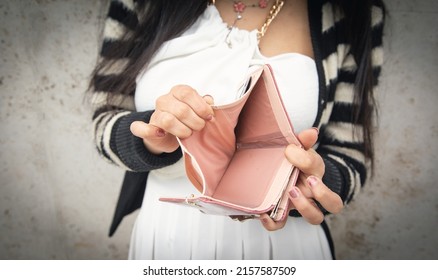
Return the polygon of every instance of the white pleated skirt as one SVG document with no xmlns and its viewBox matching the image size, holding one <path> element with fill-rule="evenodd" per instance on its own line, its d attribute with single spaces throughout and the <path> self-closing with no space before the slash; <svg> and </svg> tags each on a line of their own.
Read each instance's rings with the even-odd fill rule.
<svg viewBox="0 0 438 280">
<path fill-rule="evenodd" d="M 198 209 L 158 201 L 160 197 L 184 197 L 197 192 L 185 175 L 182 161 L 160 170 L 150 172 L 142 207 L 135 223 L 132 234 L 129 253 L 129 259 L 185 260 L 240 259 L 333 259 L 326 235 L 321 226 L 308 224 L 303 218 L 290 217 L 283 229 L 271 232 L 266 231 L 259 220 L 247 220 L 243 222 L 235 221 L 228 217 L 202 214 Z"/>
</svg>

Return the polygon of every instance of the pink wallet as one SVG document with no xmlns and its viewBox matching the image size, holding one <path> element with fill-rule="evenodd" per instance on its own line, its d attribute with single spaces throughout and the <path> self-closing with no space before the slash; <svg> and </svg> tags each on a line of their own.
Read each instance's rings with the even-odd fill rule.
<svg viewBox="0 0 438 280">
<path fill-rule="evenodd" d="M 279 221 L 286 217 L 289 204 L 288 192 L 296 183 L 299 171 L 285 157 L 284 152 L 287 145 L 292 143 L 298 146 L 302 146 L 295 134 L 289 118 L 285 110 L 270 65 L 260 66 L 250 72 L 248 80 L 242 95 L 239 99 L 229 104 L 218 106 L 214 106 L 215 118 L 207 123 L 203 130 L 195 132 L 189 137 L 179 140 L 184 156 L 186 173 L 191 182 L 202 194 L 198 196 L 193 195 L 183 198 L 160 198 L 160 201 L 171 202 L 194 207 L 206 214 L 227 215 L 240 220 L 257 217 L 263 213 L 269 213 L 274 220 Z"/>
</svg>

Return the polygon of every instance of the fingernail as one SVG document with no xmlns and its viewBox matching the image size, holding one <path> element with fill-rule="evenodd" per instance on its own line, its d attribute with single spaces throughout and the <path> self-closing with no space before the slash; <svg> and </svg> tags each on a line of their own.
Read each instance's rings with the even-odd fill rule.
<svg viewBox="0 0 438 280">
<path fill-rule="evenodd" d="M 261 219 L 262 223 L 268 223 L 268 219 L 267 218 L 263 218 Z"/>
<path fill-rule="evenodd" d="M 292 198 L 297 198 L 299 197 L 299 193 L 296 187 L 293 187 L 289 193 Z"/>
<path fill-rule="evenodd" d="M 313 176 L 309 176 L 307 179 L 308 184 L 312 187 L 315 187 L 316 186 L 318 182 L 317 178 Z"/>
<path fill-rule="evenodd" d="M 208 115 L 206 118 L 207 121 L 211 121 L 213 119 L 213 115 Z"/>
<path fill-rule="evenodd" d="M 314 129 L 317 133 L 319 136 L 319 129 L 316 127 L 312 127 L 312 129 Z"/>
<path fill-rule="evenodd" d="M 164 130 L 160 128 L 157 128 L 156 131 L 156 136 L 159 137 L 164 137 L 166 134 Z"/>
<path fill-rule="evenodd" d="M 213 98 L 210 94 L 206 94 L 202 96 L 205 98 L 205 97 L 209 98 L 213 99 Z"/>
</svg>

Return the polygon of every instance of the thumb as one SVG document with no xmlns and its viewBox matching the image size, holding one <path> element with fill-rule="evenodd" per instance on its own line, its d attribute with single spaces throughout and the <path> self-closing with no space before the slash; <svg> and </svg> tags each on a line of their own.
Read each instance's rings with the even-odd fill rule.
<svg viewBox="0 0 438 280">
<path fill-rule="evenodd" d="M 142 121 L 134 121 L 130 126 L 130 130 L 132 134 L 138 137 L 143 139 L 147 138 L 164 137 L 166 134 L 164 130 L 160 128 Z"/>
<path fill-rule="evenodd" d="M 309 149 L 314 146 L 318 138 L 318 134 L 319 132 L 317 128 L 312 128 L 304 130 L 298 134 L 298 138 L 304 147 L 305 150 Z"/>
<path fill-rule="evenodd" d="M 206 103 L 210 105 L 214 105 L 214 100 L 212 96 L 210 95 L 204 95 L 203 98 Z"/>
</svg>

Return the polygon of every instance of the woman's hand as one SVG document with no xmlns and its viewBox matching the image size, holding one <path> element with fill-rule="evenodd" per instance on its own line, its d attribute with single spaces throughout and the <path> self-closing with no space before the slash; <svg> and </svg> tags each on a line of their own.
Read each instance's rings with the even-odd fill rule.
<svg viewBox="0 0 438 280">
<path fill-rule="evenodd" d="M 296 167 L 301 171 L 296 186 L 290 191 L 289 196 L 292 203 L 290 203 L 290 209 L 295 209 L 310 223 L 315 225 L 322 223 L 324 216 L 322 212 L 314 202 L 317 201 L 328 211 L 335 214 L 340 212 L 343 207 L 343 203 L 339 195 L 329 189 L 321 180 L 325 171 L 325 167 L 322 157 L 311 147 L 317 142 L 318 133 L 316 129 L 309 129 L 300 133 L 298 137 L 304 147 L 304 149 L 292 144 L 287 147 L 285 151 L 286 158 Z M 260 218 L 264 227 L 271 231 L 283 228 L 287 220 L 276 222 L 271 219 L 268 214 L 263 214 Z"/>
<path fill-rule="evenodd" d="M 207 95 L 203 97 L 198 94 L 193 88 L 184 85 L 180 85 L 172 88 L 170 92 L 160 97 L 156 101 L 156 106 L 149 123 L 138 121 L 133 122 L 130 128 L 132 133 L 136 136 L 142 138 L 147 149 L 152 153 L 159 154 L 164 152 L 169 153 L 175 151 L 179 146 L 176 137 L 185 138 L 191 135 L 193 131 L 198 131 L 204 128 L 205 124 L 215 116 L 212 108 L 213 100 L 211 96 Z"/>
</svg>

